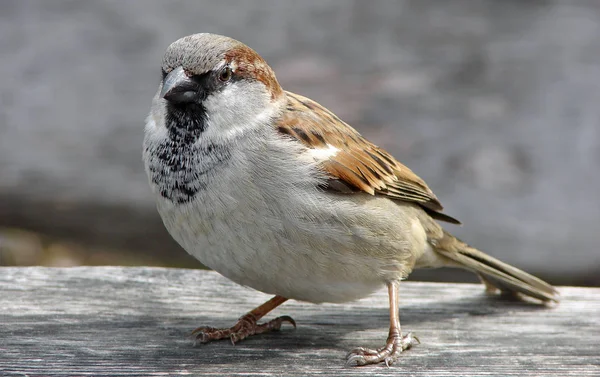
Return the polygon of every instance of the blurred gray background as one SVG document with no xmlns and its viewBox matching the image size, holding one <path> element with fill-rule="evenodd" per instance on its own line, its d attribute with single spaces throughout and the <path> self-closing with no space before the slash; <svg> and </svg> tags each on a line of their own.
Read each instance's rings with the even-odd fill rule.
<svg viewBox="0 0 600 377">
<path fill-rule="evenodd" d="M 600 0 L 527 0 L 281 1 L 102 1 L 2 0 L 0 8 L 0 265 L 146 264 L 195 267 L 199 265 L 169 238 L 155 211 L 140 158 L 144 119 L 160 78 L 159 62 L 167 45 L 182 36 L 198 32 L 215 32 L 239 39 L 258 51 L 274 68 L 283 87 L 319 101 L 380 146 L 386 148 L 428 182 L 450 214 L 464 221 L 464 227 L 448 226 L 449 230 L 480 249 L 558 284 L 600 284 L 600 35 Z M 421 279 L 470 279 L 470 275 L 449 275 L 446 270 L 414 274 Z"/>
</svg>

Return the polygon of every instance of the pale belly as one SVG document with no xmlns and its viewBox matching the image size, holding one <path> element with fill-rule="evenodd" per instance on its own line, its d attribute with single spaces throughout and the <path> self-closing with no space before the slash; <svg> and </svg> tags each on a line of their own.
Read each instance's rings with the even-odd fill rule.
<svg viewBox="0 0 600 377">
<path fill-rule="evenodd" d="M 169 233 L 184 249 L 205 265 L 237 283 L 267 293 L 309 302 L 344 302 L 364 297 L 381 287 L 388 281 L 401 279 L 407 276 L 426 247 L 425 233 L 417 219 L 419 209 L 412 205 L 395 203 L 388 199 L 365 194 L 337 195 L 317 190 L 319 181 L 313 162 L 299 163 L 293 154 L 303 152 L 297 144 L 285 142 L 266 132 L 263 144 L 245 144 L 240 141 L 235 150 L 230 151 L 226 162 L 208 164 L 214 156 L 201 156 L 202 148 L 185 161 L 186 174 L 164 167 L 165 162 L 158 158 L 156 148 L 147 148 L 146 163 L 151 185 L 158 198 L 158 210 Z M 178 204 L 162 195 L 163 190 L 171 190 L 183 186 L 195 189 L 192 199 Z M 173 185 L 175 181 L 184 179 L 181 185 Z"/>
<path fill-rule="evenodd" d="M 308 209 L 306 200 L 300 201 L 296 207 L 289 201 L 279 205 L 260 200 L 242 202 L 238 200 L 226 211 L 222 205 L 217 212 L 210 202 L 213 198 L 201 197 L 191 203 L 176 207 L 167 202 L 159 203 L 158 207 L 166 227 L 175 240 L 189 253 L 207 266 L 235 282 L 269 294 L 276 294 L 292 299 L 313 302 L 343 302 L 358 299 L 371 293 L 384 285 L 386 281 L 403 278 L 411 271 L 416 256 L 408 250 L 416 246 L 410 233 L 398 228 L 404 226 L 401 222 L 392 222 L 385 220 L 388 215 L 387 199 L 381 199 L 385 209 L 360 208 L 369 200 L 379 200 L 367 198 L 364 203 L 351 200 L 331 207 L 331 196 L 321 193 L 322 197 L 311 197 L 312 208 Z"/>
</svg>

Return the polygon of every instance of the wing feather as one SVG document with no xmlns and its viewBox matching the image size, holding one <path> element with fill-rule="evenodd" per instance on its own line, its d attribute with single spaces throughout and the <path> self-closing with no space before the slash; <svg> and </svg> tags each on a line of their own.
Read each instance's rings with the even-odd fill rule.
<svg viewBox="0 0 600 377">
<path fill-rule="evenodd" d="M 461 224 L 458 220 L 442 213 L 443 208 L 438 199 L 422 179 L 384 150 L 365 139 L 355 130 L 326 108 L 309 99 L 290 92 L 286 92 L 288 100 L 287 110 L 278 122 L 277 127 L 279 132 L 299 141 L 309 148 L 315 149 L 333 147 L 337 150 L 321 163 L 321 168 L 330 178 L 325 188 L 336 192 L 349 193 L 363 192 L 373 195 L 384 195 L 392 199 L 413 202 L 421 206 L 434 218 L 452 223 Z"/>
</svg>

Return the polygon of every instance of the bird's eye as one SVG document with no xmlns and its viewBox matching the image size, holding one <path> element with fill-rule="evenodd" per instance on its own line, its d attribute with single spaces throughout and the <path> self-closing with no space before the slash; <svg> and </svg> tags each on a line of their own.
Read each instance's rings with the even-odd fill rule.
<svg viewBox="0 0 600 377">
<path fill-rule="evenodd" d="M 229 66 L 225 66 L 219 73 L 219 80 L 223 82 L 226 82 L 230 80 L 232 76 L 232 70 Z"/>
</svg>

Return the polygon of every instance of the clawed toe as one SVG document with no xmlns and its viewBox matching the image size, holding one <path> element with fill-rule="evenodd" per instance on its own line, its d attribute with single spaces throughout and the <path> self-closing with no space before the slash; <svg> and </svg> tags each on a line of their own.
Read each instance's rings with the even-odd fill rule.
<svg viewBox="0 0 600 377">
<path fill-rule="evenodd" d="M 363 347 L 358 347 L 349 351 L 346 355 L 346 359 L 348 359 L 355 355 L 363 355 L 367 353 L 367 352 L 374 351 Z"/>
<path fill-rule="evenodd" d="M 389 338 L 385 346 L 378 349 L 370 349 L 362 347 L 357 347 L 349 352 L 346 357 L 346 365 L 351 366 L 362 366 L 384 362 L 388 367 L 393 364 L 403 351 L 408 349 L 420 343 L 417 337 L 412 335 L 412 333 L 409 333 L 403 337 L 397 336 Z"/>
<path fill-rule="evenodd" d="M 194 346 L 198 343 L 207 343 L 211 341 L 216 340 L 227 338 L 232 333 L 237 330 L 238 324 L 228 329 L 223 328 L 221 329 L 207 326 L 199 327 L 192 331 L 191 335 L 194 337 Z"/>
<path fill-rule="evenodd" d="M 421 340 L 410 332 L 401 338 L 401 342 L 403 350 L 407 350 L 414 346 L 419 345 Z"/>
<path fill-rule="evenodd" d="M 231 328 L 222 329 L 206 326 L 195 329 L 192 333 L 195 339 L 194 344 L 199 343 L 206 343 L 227 338 L 234 344 L 252 335 L 261 334 L 280 330 L 281 326 L 284 322 L 290 323 L 296 329 L 296 324 L 292 317 L 286 316 L 281 316 L 262 324 L 257 324 L 257 320 L 254 316 L 247 314 L 239 319 L 237 323 Z"/>
</svg>

